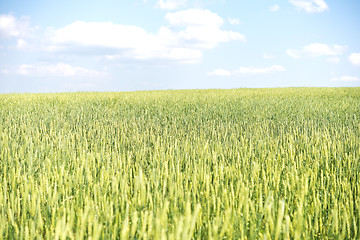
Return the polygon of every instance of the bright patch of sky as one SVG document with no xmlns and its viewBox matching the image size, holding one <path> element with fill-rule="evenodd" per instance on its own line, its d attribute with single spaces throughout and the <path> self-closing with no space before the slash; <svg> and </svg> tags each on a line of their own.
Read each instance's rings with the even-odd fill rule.
<svg viewBox="0 0 360 240">
<path fill-rule="evenodd" d="M 360 0 L 288 0 L 284 1 L 270 0 L 253 1 L 197 0 L 142 0 L 126 1 L 112 0 L 100 1 L 96 0 L 58 1 L 36 0 L 31 1 L 11 0 L 3 0 L 0 4 L 0 93 L 27 92 L 98 91 L 120 91 L 170 89 L 268 87 L 360 87 Z"/>
</svg>

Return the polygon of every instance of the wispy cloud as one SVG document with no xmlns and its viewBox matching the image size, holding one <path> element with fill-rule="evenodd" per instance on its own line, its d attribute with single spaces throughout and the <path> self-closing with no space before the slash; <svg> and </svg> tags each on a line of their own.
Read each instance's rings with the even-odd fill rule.
<svg viewBox="0 0 360 240">
<path fill-rule="evenodd" d="M 213 71 L 208 73 L 208 76 L 223 76 L 221 77 L 231 76 L 232 74 L 231 72 L 223 69 L 216 69 Z"/>
<path fill-rule="evenodd" d="M 21 17 L 17 17 L 12 14 L 0 14 L 0 40 L 5 39 L 9 40 L 7 48 L 15 49 L 20 50 L 26 50 L 35 48 L 35 43 L 38 39 L 39 42 L 43 41 L 36 34 L 38 33 L 39 27 L 31 25 L 30 21 L 30 17 L 25 16 Z"/>
<path fill-rule="evenodd" d="M 188 0 L 158 0 L 155 5 L 157 7 L 162 9 L 173 10 L 178 9 L 187 5 Z"/>
<path fill-rule="evenodd" d="M 331 58 L 327 58 L 326 61 L 332 63 L 340 63 L 340 59 L 337 57 L 329 57 Z"/>
<path fill-rule="evenodd" d="M 353 76 L 349 76 L 345 75 L 347 76 L 337 77 L 331 78 L 331 81 L 335 81 L 348 82 L 355 82 L 360 81 L 360 79 L 357 77 Z"/>
<path fill-rule="evenodd" d="M 240 67 L 239 69 L 234 71 L 235 74 L 264 74 L 268 73 L 281 72 L 286 71 L 286 69 L 284 66 L 280 65 L 274 65 L 270 67 L 261 68 L 255 67 Z"/>
<path fill-rule="evenodd" d="M 59 64 L 51 65 L 47 64 L 45 65 L 23 64 L 12 69 L 6 71 L 7 74 L 15 74 L 23 76 L 40 77 L 62 77 L 91 78 L 95 78 L 104 77 L 108 75 L 104 72 L 100 72 L 92 70 L 87 69 L 82 67 L 72 66 L 68 64 L 62 63 L 57 63 Z"/>
<path fill-rule="evenodd" d="M 196 9 L 187 9 L 189 10 L 184 10 L 166 14 L 165 18 L 169 23 L 170 25 L 175 26 L 213 26 L 218 27 L 222 25 L 223 25 L 224 21 L 219 15 L 209 10 L 205 9 L 206 10 Z"/>
<path fill-rule="evenodd" d="M 290 3 L 296 7 L 298 9 L 304 11 L 308 13 L 315 13 L 324 12 L 324 11 L 329 9 L 328 5 L 327 4 L 324 0 L 289 0 L 289 4 Z"/>
<path fill-rule="evenodd" d="M 360 66 L 360 53 L 353 53 L 349 56 L 349 60 L 353 65 Z"/>
<path fill-rule="evenodd" d="M 275 12 L 279 10 L 280 8 L 280 6 L 276 4 L 272 6 L 270 6 L 269 10 L 273 12 Z"/>
<path fill-rule="evenodd" d="M 238 69 L 233 71 L 229 71 L 224 69 L 217 69 L 213 71 L 208 73 L 208 76 L 218 76 L 225 77 L 223 76 L 243 75 L 247 75 L 266 74 L 279 72 L 283 72 L 287 70 L 286 69 L 284 66 L 280 65 L 272 65 L 274 66 L 266 67 L 262 67 L 264 68 L 258 67 L 241 67 Z"/>
<path fill-rule="evenodd" d="M 237 18 L 228 18 L 229 23 L 232 25 L 237 25 L 241 24 L 241 21 Z"/>
<path fill-rule="evenodd" d="M 16 48 L 18 49 L 22 49 L 26 47 L 27 47 L 28 44 L 27 43 L 24 39 L 18 39 L 17 41 Z"/>
<path fill-rule="evenodd" d="M 0 17 L 0 39 L 3 38 L 17 38 L 26 36 L 30 34 L 33 30 L 34 29 L 30 27 L 30 22 L 28 17 L 17 18 L 11 14 L 1 14 Z"/>
<path fill-rule="evenodd" d="M 298 50 L 290 49 L 286 51 L 289 56 L 294 58 L 309 57 L 330 56 L 335 56 L 343 54 L 347 48 L 346 46 L 336 45 L 338 44 L 330 45 L 318 43 L 312 43 L 302 48 L 302 50 Z"/>
</svg>

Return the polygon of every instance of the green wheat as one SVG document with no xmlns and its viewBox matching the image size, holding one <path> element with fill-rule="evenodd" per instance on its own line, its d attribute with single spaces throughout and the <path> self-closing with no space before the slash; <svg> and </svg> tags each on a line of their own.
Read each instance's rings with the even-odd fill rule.
<svg viewBox="0 0 360 240">
<path fill-rule="evenodd" d="M 0 96 L 0 238 L 5 239 L 233 239 L 357 239 L 360 235 L 360 88 L 291 88 L 285 89 L 201 90 L 112 93 L 9 94 Z"/>
</svg>

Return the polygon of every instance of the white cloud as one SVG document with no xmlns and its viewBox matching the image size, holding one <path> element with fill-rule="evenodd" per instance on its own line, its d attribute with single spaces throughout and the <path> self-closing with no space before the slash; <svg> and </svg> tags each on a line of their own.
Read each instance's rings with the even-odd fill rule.
<svg viewBox="0 0 360 240">
<path fill-rule="evenodd" d="M 1 14 L 0 17 L 0 39 L 2 38 L 23 37 L 29 34 L 32 30 L 30 27 L 29 18 L 25 17 L 19 18 L 19 19 L 10 14 Z"/>
<path fill-rule="evenodd" d="M 68 64 L 63 63 L 59 63 L 55 65 L 42 65 L 24 64 L 16 67 L 14 70 L 10 71 L 8 69 L 8 73 L 11 72 L 20 75 L 24 76 L 43 77 L 78 77 L 95 78 L 102 77 L 106 76 L 106 73 L 102 72 L 95 71 L 80 67 L 74 67 Z"/>
<path fill-rule="evenodd" d="M 286 71 L 286 69 L 284 66 L 280 65 L 272 65 L 274 66 L 261 68 L 257 67 L 241 67 L 238 69 L 231 72 L 227 70 L 223 69 L 217 69 L 213 71 L 208 73 L 209 76 L 224 76 L 243 75 L 250 75 L 263 74 L 267 74 Z"/>
<path fill-rule="evenodd" d="M 329 8 L 325 1 L 323 0 L 289 0 L 289 2 L 300 10 L 302 10 L 308 13 L 317 13 L 322 12 L 329 9 Z"/>
<path fill-rule="evenodd" d="M 10 73 L 9 69 L 2 67 L 0 69 L 0 73 L 3 75 L 9 75 Z"/>
<path fill-rule="evenodd" d="M 185 10 L 172 13 L 167 13 L 165 17 L 165 18 L 169 23 L 170 25 L 175 26 L 217 26 L 217 27 L 221 26 L 224 22 L 222 18 L 217 14 L 210 11 L 211 10 L 204 9 L 206 10 L 196 9 L 187 9 L 189 10 Z"/>
<path fill-rule="evenodd" d="M 17 41 L 17 45 L 15 46 L 19 49 L 22 49 L 26 47 L 28 45 L 26 41 L 23 39 L 18 39 Z"/>
<path fill-rule="evenodd" d="M 237 25 L 241 24 L 241 21 L 237 18 L 228 18 L 229 23 L 232 25 Z"/>
<path fill-rule="evenodd" d="M 30 17 L 25 16 L 18 18 L 10 14 L 0 14 L 0 39 L 10 39 L 11 43 L 6 47 L 8 48 L 21 50 L 28 49 L 34 47 L 32 40 L 36 39 L 35 31 L 39 28 L 35 26 L 31 26 L 30 21 Z"/>
<path fill-rule="evenodd" d="M 77 21 L 55 31 L 51 39 L 54 45 L 60 47 L 67 47 L 67 45 L 72 44 L 80 46 L 106 47 L 111 48 L 136 48 L 145 47 L 143 43 L 146 41 L 150 44 L 156 42 L 155 36 L 150 35 L 146 31 L 139 27 L 134 26 L 113 24 L 112 22 L 91 22 Z"/>
<path fill-rule="evenodd" d="M 153 59 L 169 59 L 182 62 L 198 62 L 202 56 L 202 52 L 196 49 L 186 48 L 176 45 L 179 40 L 175 34 L 169 29 L 165 28 L 161 28 L 157 35 L 148 33 L 142 28 L 134 26 L 114 24 L 110 22 L 96 23 L 98 22 L 76 22 L 55 31 L 52 41 L 52 45 L 48 49 L 52 51 L 71 51 L 73 47 L 75 51 L 89 53 L 94 52 L 94 54 L 107 55 L 108 59 L 126 58 L 142 60 Z"/>
<path fill-rule="evenodd" d="M 179 41 L 186 46 L 190 47 L 201 48 L 208 48 L 210 49 L 216 47 L 219 43 L 224 42 L 235 41 L 233 40 L 245 41 L 245 37 L 241 34 L 236 32 L 230 31 L 224 31 L 216 27 L 212 27 L 210 26 L 206 27 L 192 26 L 188 26 L 184 31 L 180 31 L 177 35 Z"/>
<path fill-rule="evenodd" d="M 312 57 L 323 56 L 332 56 L 341 55 L 346 49 L 346 47 L 344 46 L 336 45 L 332 45 L 330 46 L 326 44 L 314 43 L 311 44 L 304 47 L 304 52 L 308 55 Z"/>
<path fill-rule="evenodd" d="M 202 53 L 200 50 L 183 48 L 173 48 L 167 53 L 163 55 L 158 57 L 160 59 L 169 59 L 177 61 L 181 63 L 186 63 L 190 64 L 199 62 L 200 61 L 202 57 Z"/>
<path fill-rule="evenodd" d="M 220 27 L 224 24 L 224 20 L 218 15 L 208 10 L 192 9 L 180 11 L 174 13 L 170 13 L 166 14 L 165 19 L 169 22 L 170 26 L 175 27 L 185 27 L 185 29 L 181 31 L 173 33 L 173 37 L 183 44 L 187 46 L 199 48 L 214 48 L 218 44 L 222 42 L 226 42 L 236 40 L 245 41 L 245 37 L 241 34 L 237 32 L 220 30 Z"/>
<path fill-rule="evenodd" d="M 188 1 L 189 0 L 158 0 L 155 6 L 162 9 L 173 10 L 178 9 L 182 7 L 185 7 Z"/>
<path fill-rule="evenodd" d="M 360 66 L 360 53 L 352 53 L 349 57 L 349 61 L 353 64 L 359 66 Z"/>
<path fill-rule="evenodd" d="M 337 57 L 332 57 L 325 60 L 328 62 L 333 63 L 340 63 L 340 59 Z"/>
<path fill-rule="evenodd" d="M 350 76 L 341 76 L 343 77 L 340 77 L 336 78 L 338 77 L 331 78 L 331 81 L 335 81 L 348 82 L 353 82 L 360 81 L 360 79 L 358 77 Z"/>
<path fill-rule="evenodd" d="M 290 49 L 286 51 L 289 56 L 294 58 L 307 57 L 332 56 L 335 56 L 340 55 L 344 53 L 347 47 L 346 46 L 336 45 L 330 45 L 318 43 L 311 43 L 303 48 L 301 51 L 292 49 Z"/>
<path fill-rule="evenodd" d="M 59 52 L 57 51 L 76 53 L 95 54 L 104 56 L 108 59 L 116 59 L 121 58 L 143 60 L 159 59 L 160 60 L 171 60 L 182 63 L 195 63 L 201 60 L 204 49 L 213 48 L 222 42 L 226 42 L 236 40 L 245 41 L 245 37 L 241 34 L 237 32 L 221 30 L 221 26 L 224 22 L 222 18 L 215 13 L 208 10 L 189 9 L 189 10 L 170 13 L 166 14 L 165 18 L 169 25 L 161 27 L 156 34 L 149 33 L 142 28 L 136 26 L 115 24 L 111 22 L 90 22 L 78 21 L 56 30 L 54 30 L 49 34 L 51 43 L 46 49 L 53 52 Z"/>
<path fill-rule="evenodd" d="M 272 65 L 274 66 L 264 68 L 252 67 L 241 67 L 237 70 L 234 71 L 235 74 L 264 74 L 268 73 L 281 72 L 286 71 L 286 68 L 280 65 Z"/>
<path fill-rule="evenodd" d="M 231 76 L 232 74 L 231 72 L 223 69 L 217 69 L 213 71 L 208 73 L 208 76 Z"/>
<path fill-rule="evenodd" d="M 300 58 L 301 56 L 301 52 L 297 50 L 290 49 L 285 52 L 291 57 L 296 58 Z"/>
<path fill-rule="evenodd" d="M 280 6 L 276 4 L 272 6 L 268 9 L 271 11 L 275 12 L 279 10 L 280 8 Z"/>
</svg>

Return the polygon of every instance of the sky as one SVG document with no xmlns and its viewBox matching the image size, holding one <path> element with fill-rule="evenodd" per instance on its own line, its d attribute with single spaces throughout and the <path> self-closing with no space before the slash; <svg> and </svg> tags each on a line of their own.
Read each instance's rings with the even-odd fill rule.
<svg viewBox="0 0 360 240">
<path fill-rule="evenodd" d="M 0 93 L 25 93 L 92 91 L 124 91 L 182 89 L 294 87 L 360 87 L 360 0 L 354 0 L 209 0 L 65 0 L 59 1 L 37 0 L 0 0 Z"/>
</svg>

